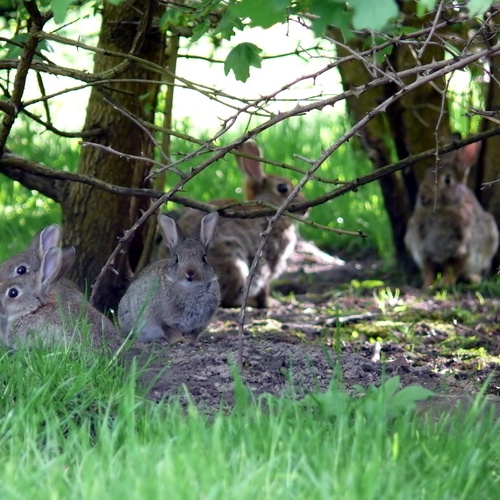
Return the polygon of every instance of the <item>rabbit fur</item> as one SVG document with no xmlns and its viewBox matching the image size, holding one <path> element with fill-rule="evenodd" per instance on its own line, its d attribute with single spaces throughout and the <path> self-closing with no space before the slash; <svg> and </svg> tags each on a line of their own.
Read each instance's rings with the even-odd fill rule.
<svg viewBox="0 0 500 500">
<path fill-rule="evenodd" d="M 30 344 L 40 340 L 44 343 L 55 344 L 65 344 L 71 341 L 81 341 L 81 318 L 89 325 L 89 338 L 92 348 L 108 347 L 113 351 L 119 347 L 120 341 L 118 334 L 111 321 L 85 301 L 81 303 L 61 301 L 57 284 L 71 266 L 73 259 L 69 257 L 71 251 L 74 258 L 74 248 L 69 246 L 64 256 L 61 247 L 52 247 L 44 254 L 40 268 L 36 272 L 37 279 L 33 285 L 28 285 L 23 275 L 0 281 L 0 339 L 7 347 L 14 347 L 18 344 Z M 78 318 L 77 323 L 74 323 L 74 318 Z"/>
<path fill-rule="evenodd" d="M 261 217 L 252 219 L 221 218 L 216 236 L 209 249 L 208 257 L 218 277 L 221 291 L 221 306 L 226 307 L 240 307 L 242 303 L 242 293 L 249 270 L 260 243 L 261 234 L 268 227 L 268 217 Z M 265 246 L 249 291 L 250 303 L 260 308 L 270 307 L 270 282 L 285 271 L 287 261 L 294 249 L 297 241 L 297 231 L 293 220 L 287 217 L 281 217 L 277 222 Z M 238 163 L 245 180 L 245 197 L 247 201 L 262 201 L 277 206 L 281 205 L 293 188 L 291 181 L 283 177 L 266 174 L 259 160 L 238 156 Z M 177 222 L 183 230 L 194 226 L 202 215 L 201 211 L 190 209 Z M 259 157 L 261 153 L 256 143 L 249 141 L 240 146 L 240 151 Z M 293 201 L 300 202 L 304 201 L 304 197 L 299 193 Z M 247 203 L 242 209 L 253 209 Z M 216 200 L 214 204 L 221 204 Z"/>
<path fill-rule="evenodd" d="M 467 187 L 466 182 L 472 159 L 471 148 L 463 148 L 455 154 L 444 156 L 438 167 L 437 174 L 434 168 L 428 168 L 419 187 L 415 209 L 409 221 L 405 237 L 405 244 L 422 274 L 423 288 L 429 288 L 436 280 L 438 273 L 442 273 L 442 281 L 440 285 L 448 287 L 454 285 L 459 278 L 471 282 L 479 282 L 482 276 L 488 272 L 499 243 L 499 233 L 494 217 L 483 209 L 472 190 Z"/>
<path fill-rule="evenodd" d="M 35 234 L 27 250 L 12 257 L 0 264 L 0 281 L 18 277 L 20 279 L 19 283 L 24 283 L 29 289 L 34 287 L 37 280 L 43 257 L 48 250 L 53 247 L 60 247 L 62 240 L 62 235 L 61 228 L 56 224 L 52 224 Z M 86 300 L 85 297 L 70 280 L 63 278 L 53 283 L 52 292 L 56 294 L 61 301 L 75 302 L 81 304 Z M 67 261 L 65 267 L 69 268 L 73 262 L 74 256 L 74 247 L 62 248 L 62 261 Z"/>
<path fill-rule="evenodd" d="M 213 269 L 206 257 L 207 251 L 217 229 L 218 215 L 215 211 L 202 217 L 192 237 L 187 239 L 174 220 L 163 213 L 158 216 L 158 221 L 164 241 L 171 251 L 173 258 L 159 260 L 146 267 L 132 283 L 120 302 L 118 310 L 118 318 L 122 335 L 127 335 L 133 330 L 138 332 L 137 340 L 144 342 L 164 338 L 171 343 L 184 340 L 187 336 L 190 340 L 196 339 L 204 330 L 219 306 L 220 298 L 219 286 Z"/>
</svg>

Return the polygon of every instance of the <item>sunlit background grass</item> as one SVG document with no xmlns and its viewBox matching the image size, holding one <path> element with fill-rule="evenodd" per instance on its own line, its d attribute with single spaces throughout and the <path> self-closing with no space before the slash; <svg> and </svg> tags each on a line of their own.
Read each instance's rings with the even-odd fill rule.
<svg viewBox="0 0 500 500">
<path fill-rule="evenodd" d="M 301 234 L 331 253 L 340 252 L 357 256 L 367 252 L 389 259 L 392 253 L 392 245 L 388 220 L 378 183 L 373 183 L 359 189 L 356 193 L 350 193 L 311 210 L 308 219 L 325 226 L 353 231 L 361 231 L 369 235 L 366 240 L 356 237 L 341 236 L 304 225 L 300 227 Z M 344 133 L 349 125 L 347 119 L 341 115 L 336 116 L 316 115 L 313 119 L 299 118 L 285 122 L 262 133 L 257 139 L 265 156 L 268 160 L 283 162 L 307 171 L 308 165 L 293 155 L 313 160 L 333 141 Z M 6 245 L 0 247 L 0 260 L 22 250 L 35 232 L 50 223 L 60 221 L 60 210 L 57 204 L 35 192 L 26 189 L 17 183 L 2 177 L 0 183 L 0 233 L 5 236 Z M 47 132 L 43 134 L 35 124 L 20 119 L 13 139 L 9 143 L 9 148 L 14 152 L 51 167 L 76 171 L 80 147 L 77 140 L 62 139 Z M 228 155 L 187 184 L 185 195 L 198 200 L 208 201 L 213 198 L 241 198 L 241 177 L 234 156 Z M 370 172 L 371 166 L 365 153 L 355 140 L 342 146 L 318 171 L 318 176 L 333 180 L 347 181 L 360 177 Z M 335 185 L 312 180 L 306 185 L 304 193 L 307 198 L 313 198 L 334 189 Z M 177 160 L 196 147 L 192 144 L 174 137 L 172 147 L 173 159 Z M 267 172 L 299 178 L 301 174 L 267 166 Z M 181 164 L 184 170 L 199 164 L 205 156 Z M 177 124 L 177 129 L 186 133 L 190 133 L 190 123 L 185 121 Z M 177 179 L 168 177 L 166 189 Z M 237 137 L 236 133 L 223 139 L 229 141 Z M 210 137 L 208 130 L 200 139 Z"/>
</svg>

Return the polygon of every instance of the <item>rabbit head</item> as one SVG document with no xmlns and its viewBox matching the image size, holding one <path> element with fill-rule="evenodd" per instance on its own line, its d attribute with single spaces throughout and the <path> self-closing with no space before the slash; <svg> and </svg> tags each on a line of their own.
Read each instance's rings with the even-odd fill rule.
<svg viewBox="0 0 500 500">
<path fill-rule="evenodd" d="M 471 168 L 477 160 L 481 147 L 481 142 L 474 142 L 456 150 L 442 154 L 439 160 L 439 166 L 444 167 L 448 167 L 454 170 L 460 182 L 467 184 L 468 178 Z M 450 140 L 461 140 L 461 136 L 458 132 L 451 135 Z"/>
<path fill-rule="evenodd" d="M 39 337 L 43 340 L 56 341 L 71 339 L 78 332 L 71 328 L 71 322 L 76 318 L 81 318 L 83 312 L 89 324 L 92 344 L 96 347 L 101 345 L 101 334 L 103 330 L 108 339 L 115 342 L 113 348 L 117 348 L 117 333 L 110 321 L 88 304 L 83 303 L 79 305 L 74 303 L 61 304 L 58 296 L 55 292 L 58 282 L 67 272 L 74 258 L 74 250 L 70 246 L 65 253 L 60 247 L 52 247 L 44 254 L 34 287 L 28 286 L 22 276 L 0 282 L 0 338 L 8 345 L 12 347 L 19 342 L 26 342 Z M 67 259 L 71 248 L 73 258 Z M 67 315 L 67 319 L 61 316 Z"/>
<path fill-rule="evenodd" d="M 36 275 L 38 279 L 35 280 L 32 285 L 25 282 L 23 275 L 5 280 L 0 282 L 0 314 L 4 328 L 14 323 L 20 318 L 27 317 L 34 314 L 44 306 L 50 296 L 52 285 L 67 272 L 68 268 L 63 265 L 62 250 L 58 247 L 52 247 L 47 251 L 43 257 L 41 267 Z"/>
<path fill-rule="evenodd" d="M 467 182 L 470 170 L 472 166 L 477 159 L 480 148 L 480 142 L 476 142 L 463 147 L 457 150 L 442 154 L 436 168 L 428 168 L 420 185 L 417 200 L 422 206 L 457 205 L 468 195 L 467 190 Z M 461 139 L 461 135 L 456 133 L 452 135 L 451 139 Z"/>
<path fill-rule="evenodd" d="M 118 313 L 119 324 L 123 335 L 128 335 L 131 330 L 138 330 L 138 341 L 149 341 L 160 338 L 164 338 L 172 343 L 186 338 L 196 338 L 205 329 L 220 303 L 220 293 L 216 275 L 207 258 L 208 248 L 215 235 L 218 222 L 218 213 L 212 212 L 202 217 L 190 238 L 186 238 L 176 221 L 164 214 L 158 215 L 158 221 L 165 244 L 169 247 L 172 257 L 155 262 L 143 270 L 129 288 L 119 304 Z"/>
<path fill-rule="evenodd" d="M 52 224 L 36 233 L 31 242 L 27 250 L 12 257 L 0 265 L 0 280 L 11 278 L 22 275 L 35 273 L 40 269 L 42 260 L 45 253 L 52 247 L 60 247 L 62 239 L 61 228 L 56 224 Z"/>
<path fill-rule="evenodd" d="M 22 282 L 28 289 L 32 289 L 36 286 L 36 282 L 40 280 L 40 270 L 44 256 L 49 249 L 61 246 L 62 236 L 61 228 L 56 224 L 52 224 L 43 229 L 35 234 L 27 250 L 16 255 L 10 258 L 0 265 L 0 281 L 17 277 L 22 278 Z M 59 281 L 58 279 L 54 292 L 63 300 L 80 303 L 84 300 L 84 296 L 73 283 L 66 279 Z M 74 262 L 75 252 L 74 247 L 63 247 L 61 250 L 62 268 L 68 270 Z"/>
<path fill-rule="evenodd" d="M 252 158 L 241 156 L 237 156 L 237 161 L 240 169 L 244 175 L 244 184 L 245 200 L 249 201 L 256 200 L 265 202 L 279 207 L 289 195 L 294 187 L 292 182 L 287 178 L 275 175 L 266 174 L 262 164 L 258 158 L 262 156 L 260 149 L 256 143 L 252 141 L 247 141 L 238 147 L 238 151 L 256 158 Z M 300 192 L 295 196 L 294 201 L 300 203 L 306 200 Z"/>
<path fill-rule="evenodd" d="M 462 180 L 462 175 L 454 168 L 447 166 L 438 167 L 437 173 L 433 167 L 427 169 L 420 185 L 417 197 L 417 204 L 423 207 L 431 208 L 456 207 L 468 196 L 468 189 Z"/>
<path fill-rule="evenodd" d="M 52 247 L 44 254 L 41 267 L 36 275 L 37 279 L 33 282 L 34 286 L 27 285 L 24 279 L 20 276 L 8 279 L 0 282 L 0 314 L 6 315 L 9 318 L 19 317 L 22 313 L 32 313 L 44 303 L 51 294 L 52 287 L 68 270 L 73 260 L 63 259 L 63 251 L 58 247 Z M 72 248 L 74 257 L 74 248 L 70 247 Z"/>
<path fill-rule="evenodd" d="M 203 217 L 192 238 L 186 239 L 175 220 L 164 214 L 158 215 L 158 222 L 164 242 L 170 250 L 171 254 L 173 258 L 168 268 L 168 275 L 171 280 L 178 283 L 187 282 L 204 281 L 210 279 L 214 276 L 213 270 L 206 260 L 206 255 L 210 242 L 214 239 L 218 221 L 218 216 L 217 212 L 213 212 Z"/>
</svg>

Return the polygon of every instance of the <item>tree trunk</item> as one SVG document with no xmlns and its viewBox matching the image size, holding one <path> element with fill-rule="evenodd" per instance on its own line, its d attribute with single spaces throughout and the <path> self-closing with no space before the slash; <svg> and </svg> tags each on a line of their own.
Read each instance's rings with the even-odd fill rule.
<svg viewBox="0 0 500 500">
<path fill-rule="evenodd" d="M 385 114 L 381 114 L 371 120 L 361 133 L 362 142 L 376 168 L 380 168 L 390 163 L 436 146 L 435 130 L 445 144 L 450 134 L 448 108 L 442 91 L 446 85 L 443 79 L 437 79 L 431 84 L 427 84 L 406 95 L 388 108 Z M 422 177 L 424 168 L 436 160 L 431 159 L 392 175 L 383 177 L 380 182 L 386 208 L 391 223 L 396 261 L 401 270 L 405 272 L 409 278 L 416 273 L 416 268 L 405 248 L 404 239 L 408 219 L 414 207 L 419 181 Z M 397 90 L 396 83 L 390 83 L 385 86 L 370 90 L 348 101 L 349 112 L 354 121 L 358 121 Z M 357 59 L 339 66 L 344 90 L 363 85 L 373 79 L 362 60 Z M 387 61 L 380 64 L 387 71 L 389 63 L 396 71 L 415 66 L 414 56 L 407 45 L 396 46 Z M 443 48 L 437 45 L 429 44 L 419 59 L 424 64 L 443 59 Z M 359 51 L 366 47 L 366 40 L 355 39 L 348 44 L 352 50 Z M 408 11 L 415 8 L 414 2 L 404 2 L 403 9 Z M 337 51 L 340 57 L 349 55 L 348 50 L 338 46 Z M 413 83 L 415 76 L 404 81 L 405 84 Z"/>
<path fill-rule="evenodd" d="M 142 204 L 150 202 L 115 195 L 78 183 L 71 183 L 65 191 L 62 203 L 64 234 L 64 244 L 76 247 L 76 261 L 68 276 L 83 288 L 92 284 L 115 247 L 124 230 L 129 228 L 138 215 Z M 152 157 L 154 147 L 146 134 L 130 117 L 116 110 L 105 98 L 116 102 L 120 108 L 138 119 L 153 122 L 159 85 L 150 81 L 160 79 L 160 75 L 132 61 L 116 78 L 129 81 L 110 81 L 99 87 L 93 87 L 89 101 L 84 129 L 98 129 L 102 132 L 88 140 L 130 155 Z M 165 51 L 165 43 L 161 32 L 152 26 L 154 0 L 136 0 L 116 6 L 104 1 L 99 48 L 126 54 L 130 53 L 157 64 L 162 65 Z M 105 151 L 98 147 L 88 146 L 82 148 L 78 172 L 126 187 L 147 187 L 143 180 L 150 168 L 147 163 L 122 157 Z M 138 260 L 141 247 L 139 234 L 126 253 L 122 253 L 113 265 L 117 273 L 108 272 L 96 296 L 95 305 L 101 309 L 108 307 L 115 309 L 125 288 L 130 267 Z M 96 52 L 94 71 L 98 73 L 114 68 L 123 59 Z M 141 25 L 145 21 L 146 25 L 142 38 L 134 42 Z"/>
<path fill-rule="evenodd" d="M 476 172 L 476 193 L 481 203 L 488 211 L 492 213 L 497 223 L 500 221 L 500 183 L 495 184 L 490 188 L 482 190 L 481 187 L 482 183 L 489 182 L 500 179 L 500 139 L 496 136 L 484 142 L 483 142 Z M 500 86 L 498 83 L 500 80 L 500 66 L 499 68 L 500 57 L 497 57 L 489 63 L 490 77 L 485 102 L 485 111 L 500 111 Z M 498 14 L 490 20 L 492 30 L 488 39 L 491 44 L 496 40 L 496 31 L 495 27 L 500 23 L 500 14 Z M 483 130 L 490 130 L 498 126 L 498 114 L 492 118 L 495 120 L 484 119 L 482 125 Z M 498 249 L 492 265 L 493 270 L 497 270 L 500 265 L 500 249 Z"/>
</svg>

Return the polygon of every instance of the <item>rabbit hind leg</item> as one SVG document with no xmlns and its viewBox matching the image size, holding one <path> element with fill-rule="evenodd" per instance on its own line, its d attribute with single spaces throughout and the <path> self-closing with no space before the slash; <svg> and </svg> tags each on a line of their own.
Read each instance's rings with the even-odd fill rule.
<svg viewBox="0 0 500 500">
<path fill-rule="evenodd" d="M 270 306 L 270 302 L 269 298 L 270 288 L 269 283 L 266 283 L 260 290 L 256 296 L 255 297 L 255 303 L 257 308 L 267 308 Z"/>
<path fill-rule="evenodd" d="M 432 287 L 437 277 L 437 269 L 435 264 L 430 260 L 426 259 L 423 264 L 422 274 L 423 282 L 422 288 L 425 289 Z"/>
<path fill-rule="evenodd" d="M 443 274 L 442 281 L 442 286 L 447 287 L 451 287 L 455 285 L 458 280 L 462 275 L 466 264 L 466 257 L 457 257 L 450 260 L 445 267 Z"/>
</svg>

